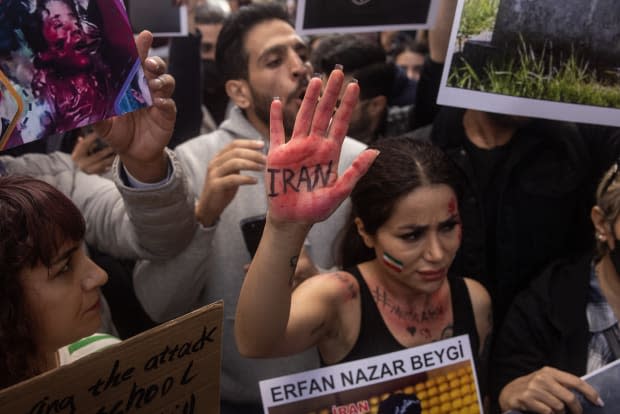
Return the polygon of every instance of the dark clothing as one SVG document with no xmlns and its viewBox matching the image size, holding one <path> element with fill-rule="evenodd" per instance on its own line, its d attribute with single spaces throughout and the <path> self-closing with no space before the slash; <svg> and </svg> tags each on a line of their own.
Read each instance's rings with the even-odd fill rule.
<svg viewBox="0 0 620 414">
<path fill-rule="evenodd" d="M 496 328 L 500 324 L 513 298 L 520 291 L 553 260 L 577 255 L 589 249 L 592 243 L 592 227 L 589 221 L 589 211 L 594 202 L 593 197 L 595 184 L 620 151 L 620 135 L 617 130 L 602 127 L 580 126 L 570 123 L 536 119 L 517 129 L 510 143 L 506 154 L 499 154 L 500 161 L 493 171 L 485 171 L 481 157 L 472 150 L 463 126 L 464 109 L 444 107 L 440 111 L 426 137 L 445 151 L 460 173 L 462 180 L 459 209 L 463 223 L 463 241 L 451 269 L 451 273 L 477 279 L 487 288 L 493 300 Z"/>
<path fill-rule="evenodd" d="M 580 376 L 586 374 L 586 368 L 590 335 L 586 312 L 590 289 L 589 290 L 591 256 L 587 255 L 571 260 L 563 260 L 555 262 L 546 269 L 540 277 L 535 279 L 527 289 L 517 296 L 508 313 L 497 338 L 491 358 L 493 393 L 493 401 L 496 402 L 502 388 L 514 379 L 531 373 L 545 366 L 550 366 Z"/>
<path fill-rule="evenodd" d="M 264 412 L 263 406 L 260 404 L 238 404 L 225 401 L 221 399 L 220 410 L 220 414 L 263 414 Z"/>
<path fill-rule="evenodd" d="M 177 116 L 174 130 L 168 146 L 173 149 L 179 144 L 199 135 L 203 116 L 202 109 L 202 95 L 201 62 L 200 51 L 201 39 L 200 32 L 184 37 L 176 37 L 171 40 L 169 56 L 169 74 L 175 78 L 175 89 L 172 97 L 177 107 Z"/>
<path fill-rule="evenodd" d="M 354 267 L 346 270 L 355 277 L 359 284 L 360 290 L 361 316 L 359 335 L 355 344 L 347 356 L 338 363 L 342 363 L 407 349 L 394 338 L 385 324 L 379 310 L 367 285 L 358 268 Z M 476 355 L 479 348 L 479 340 L 471 301 L 468 290 L 462 278 L 450 278 L 449 282 L 451 294 L 454 336 L 469 334 L 473 354 Z"/>
<path fill-rule="evenodd" d="M 378 25 L 399 24 L 423 24 L 427 21 L 430 5 L 430 0 L 419 0 L 415 2 L 408 0 L 307 0 L 304 17 L 304 28 L 318 28 Z"/>
<path fill-rule="evenodd" d="M 414 130 L 432 123 L 440 108 L 436 103 L 440 87 L 443 70 L 443 63 L 437 63 L 433 61 L 427 56 L 421 71 L 416 90 L 415 103 L 413 108 L 409 115 L 409 122 L 410 130 Z"/>
</svg>

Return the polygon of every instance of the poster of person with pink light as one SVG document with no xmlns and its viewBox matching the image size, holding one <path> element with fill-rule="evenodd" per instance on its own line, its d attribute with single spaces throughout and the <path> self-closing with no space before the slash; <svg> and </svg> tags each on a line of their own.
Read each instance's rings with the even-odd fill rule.
<svg viewBox="0 0 620 414">
<path fill-rule="evenodd" d="M 121 0 L 0 0 L 0 151 L 42 138 L 54 133 L 64 132 L 147 106 L 151 101 L 125 8 Z"/>
</svg>

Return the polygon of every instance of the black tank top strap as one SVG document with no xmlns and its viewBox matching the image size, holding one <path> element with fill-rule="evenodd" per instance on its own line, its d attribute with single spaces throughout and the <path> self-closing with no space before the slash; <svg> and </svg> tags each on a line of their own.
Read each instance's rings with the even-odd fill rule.
<svg viewBox="0 0 620 414">
<path fill-rule="evenodd" d="M 453 336 L 457 336 L 467 334 L 469 335 L 472 352 L 476 356 L 479 348 L 479 340 L 473 307 L 469 292 L 464 279 L 460 277 L 454 277 L 450 276 L 449 279 L 452 301 L 453 321 L 454 332 Z"/>
</svg>

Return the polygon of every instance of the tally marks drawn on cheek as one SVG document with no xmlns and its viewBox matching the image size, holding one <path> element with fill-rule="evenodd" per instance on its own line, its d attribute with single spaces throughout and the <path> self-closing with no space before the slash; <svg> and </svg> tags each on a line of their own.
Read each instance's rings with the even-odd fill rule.
<svg viewBox="0 0 620 414">
<path fill-rule="evenodd" d="M 323 188 L 327 186 L 333 167 L 333 160 L 330 160 L 325 171 L 322 165 L 317 163 L 315 167 L 310 167 L 302 165 L 298 171 L 288 168 L 268 168 L 267 171 L 270 176 L 268 197 L 275 197 L 281 194 L 287 194 L 292 191 L 298 193 L 301 191 L 312 192 L 316 189 L 320 182 Z M 276 184 L 281 182 L 281 193 L 277 193 Z M 313 174 L 310 172 L 314 168 Z"/>
</svg>

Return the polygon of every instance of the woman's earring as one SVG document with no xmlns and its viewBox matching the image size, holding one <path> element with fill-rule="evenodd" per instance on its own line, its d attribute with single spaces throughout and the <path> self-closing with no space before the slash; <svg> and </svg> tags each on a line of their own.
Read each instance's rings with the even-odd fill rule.
<svg viewBox="0 0 620 414">
<path fill-rule="evenodd" d="M 597 240 L 601 241 L 602 243 L 605 239 L 605 238 L 603 234 L 599 233 L 597 233 L 596 236 Z"/>
</svg>

